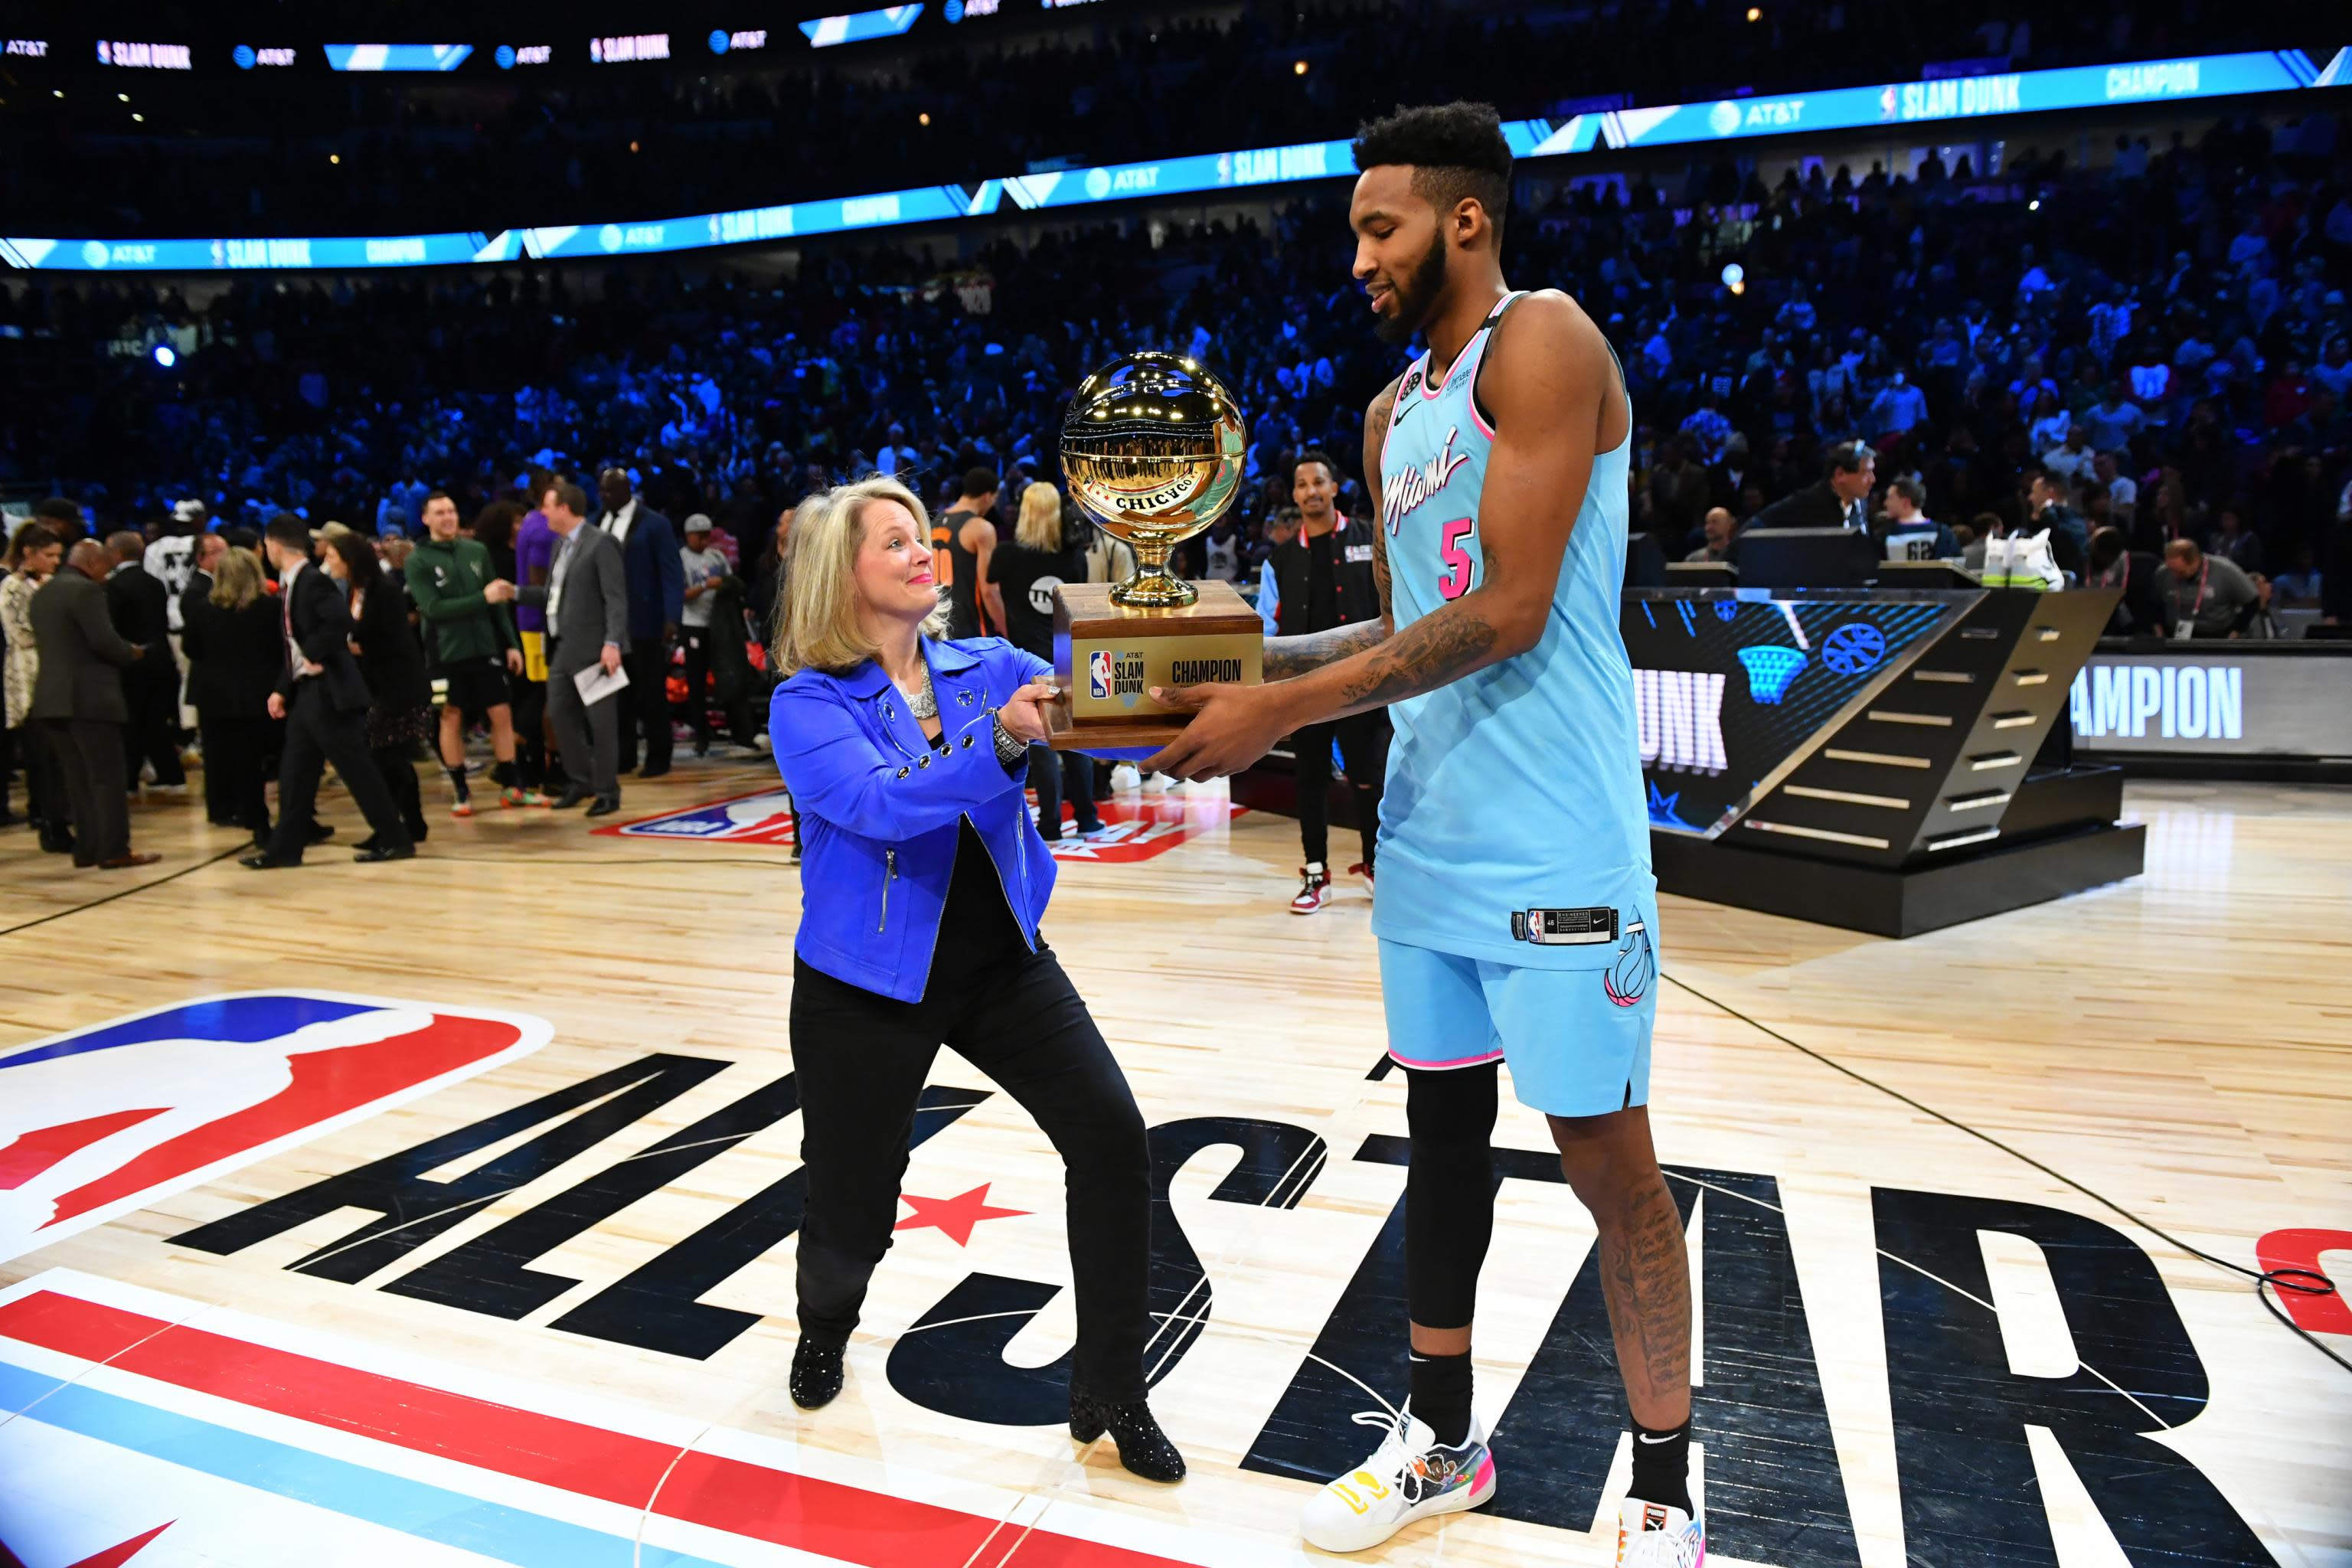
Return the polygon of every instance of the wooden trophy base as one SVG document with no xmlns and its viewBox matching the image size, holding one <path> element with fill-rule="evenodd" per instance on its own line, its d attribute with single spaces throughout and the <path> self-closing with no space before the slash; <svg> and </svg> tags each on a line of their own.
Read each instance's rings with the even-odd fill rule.
<svg viewBox="0 0 2352 1568">
<path fill-rule="evenodd" d="M 1220 682 L 1258 684 L 1263 674 L 1263 624 L 1234 585 L 1218 580 L 1192 583 L 1200 596 L 1194 605 L 1177 608 L 1127 609 L 1111 603 L 1111 584 L 1066 584 L 1055 591 L 1055 676 L 1064 696 L 1050 710 L 1053 748 L 1074 750 L 1164 746 L 1183 730 L 1184 717 L 1168 713 L 1149 697 L 1150 688 Z"/>
</svg>

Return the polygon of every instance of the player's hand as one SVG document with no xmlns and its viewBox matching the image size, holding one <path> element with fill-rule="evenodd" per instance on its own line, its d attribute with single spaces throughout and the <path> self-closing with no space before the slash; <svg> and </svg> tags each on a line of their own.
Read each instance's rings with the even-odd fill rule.
<svg viewBox="0 0 2352 1568">
<path fill-rule="evenodd" d="M 283 694 L 274 691 L 269 694 L 267 703 L 267 710 L 269 717 L 273 720 L 284 720 L 287 715 L 286 700 Z"/>
<path fill-rule="evenodd" d="M 998 710 L 998 721 L 1006 732 L 1027 743 L 1039 743 L 1049 740 L 1050 727 L 1046 708 L 1059 697 L 1059 689 L 1049 681 L 1031 681 L 1021 687 Z"/>
<path fill-rule="evenodd" d="M 1279 739 L 1300 724 L 1279 684 L 1261 685 L 1215 684 L 1150 689 L 1150 698 L 1171 712 L 1193 714 L 1182 733 L 1151 758 L 1137 765 L 1143 773 L 1160 772 L 1187 781 L 1207 780 L 1236 773 L 1260 759 Z"/>
<path fill-rule="evenodd" d="M 505 665 L 509 673 L 521 674 L 525 666 L 522 652 L 519 648 L 509 647 L 504 652 Z"/>
<path fill-rule="evenodd" d="M 486 602 L 492 605 L 509 603 L 515 599 L 517 591 L 514 583 L 502 579 L 497 579 L 487 584 L 482 593 Z"/>
</svg>

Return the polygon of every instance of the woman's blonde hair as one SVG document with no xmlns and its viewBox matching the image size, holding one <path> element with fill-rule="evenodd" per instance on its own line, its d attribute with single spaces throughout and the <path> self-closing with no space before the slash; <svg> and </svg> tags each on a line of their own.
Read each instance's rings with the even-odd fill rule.
<svg viewBox="0 0 2352 1568">
<path fill-rule="evenodd" d="M 855 573 L 868 507 L 877 500 L 897 502 L 913 517 L 918 542 L 929 542 L 930 521 L 921 500 L 897 479 L 876 476 L 807 498 L 798 505 L 788 538 L 789 567 L 772 658 L 777 675 L 787 678 L 804 668 L 839 673 L 853 668 L 879 652 L 860 626 Z M 921 624 L 921 635 L 936 638 L 944 635 L 950 618 L 946 586 L 941 584 L 939 608 Z"/>
<path fill-rule="evenodd" d="M 1029 485 L 1023 493 L 1015 536 L 1016 542 L 1024 547 L 1054 553 L 1062 552 L 1064 536 L 1061 495 L 1050 482 L 1037 481 Z"/>
<path fill-rule="evenodd" d="M 263 574 L 257 559 L 249 550 L 232 547 L 225 552 L 213 568 L 214 585 L 208 596 L 209 602 L 216 606 L 233 611 L 245 609 L 260 598 L 263 593 Z"/>
</svg>

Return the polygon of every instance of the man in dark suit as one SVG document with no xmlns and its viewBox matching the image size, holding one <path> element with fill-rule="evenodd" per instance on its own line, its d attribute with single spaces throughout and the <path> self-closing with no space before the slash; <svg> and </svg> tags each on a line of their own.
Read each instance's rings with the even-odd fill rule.
<svg viewBox="0 0 2352 1568">
<path fill-rule="evenodd" d="M 154 863 L 160 856 L 131 853 L 121 728 L 128 715 L 120 671 L 140 661 L 143 650 L 116 632 L 100 581 L 110 553 L 95 541 L 85 540 L 74 545 L 63 566 L 32 596 L 30 615 L 40 663 L 28 717 L 43 726 L 65 785 L 74 824 L 76 865 L 112 869 Z"/>
<path fill-rule="evenodd" d="M 157 787 L 175 794 L 185 787 L 185 776 L 179 755 L 179 684 L 177 666 L 170 645 L 170 593 L 162 581 L 146 571 L 142 562 L 146 543 L 139 533 L 124 530 L 110 535 L 105 544 L 114 560 L 105 582 L 105 596 L 115 628 L 125 639 L 143 650 L 139 662 L 122 674 L 122 685 L 127 712 L 122 739 L 127 784 L 136 787 L 142 761 L 151 764 Z"/>
<path fill-rule="evenodd" d="M 597 489 L 604 508 L 593 526 L 619 545 L 626 578 L 628 648 L 624 664 L 632 684 L 625 697 L 644 738 L 644 763 L 639 777 L 656 778 L 671 770 L 672 731 L 667 687 L 670 650 L 676 644 L 683 609 L 684 581 L 679 541 L 668 520 L 642 504 L 626 470 L 614 467 L 600 474 Z M 625 725 L 617 766 L 625 771 L 637 767 L 637 735 Z"/>
<path fill-rule="evenodd" d="M 623 694 L 611 694 L 593 704 L 583 703 L 577 681 L 582 672 L 599 668 L 608 673 L 625 668 L 632 638 L 621 546 L 608 534 L 585 524 L 586 496 L 578 485 L 562 479 L 550 485 L 541 499 L 541 511 L 560 539 L 547 584 L 520 587 L 493 583 L 500 602 L 509 597 L 546 611 L 548 644 L 547 713 L 562 749 L 569 786 L 551 805 L 565 810 L 593 797 L 590 816 L 608 815 L 619 808 L 619 751 Z"/>
<path fill-rule="evenodd" d="M 264 551 L 281 581 L 281 632 L 287 653 L 278 689 L 269 699 L 269 716 L 288 720 L 280 772 L 278 819 L 267 850 L 243 858 L 241 865 L 256 869 L 299 866 L 310 834 L 316 795 L 325 764 L 331 763 L 374 834 L 373 843 L 352 858 L 362 863 L 414 858 L 415 846 L 366 744 L 365 717 L 371 696 L 350 647 L 354 629 L 343 587 L 311 563 L 310 531 L 299 519 L 282 513 L 267 527 Z"/>
<path fill-rule="evenodd" d="M 1831 447 L 1824 460 L 1824 479 L 1813 485 L 1800 489 L 1759 510 L 1742 531 L 1770 528 L 1843 528 L 1857 533 L 1868 529 L 1868 498 L 1874 484 L 1874 451 L 1861 442 L 1842 442 Z"/>
<path fill-rule="evenodd" d="M 195 537 L 193 568 L 187 586 L 179 596 L 177 623 L 182 634 L 182 651 L 187 662 L 186 704 L 196 711 L 199 746 L 205 752 L 203 785 L 207 820 L 216 826 L 238 826 L 236 806 L 223 787 L 225 771 L 215 766 L 211 748 L 215 738 L 205 723 L 206 678 L 196 642 L 188 630 L 203 614 L 201 607 L 214 587 L 213 569 L 228 546 L 222 534 L 208 531 Z"/>
</svg>

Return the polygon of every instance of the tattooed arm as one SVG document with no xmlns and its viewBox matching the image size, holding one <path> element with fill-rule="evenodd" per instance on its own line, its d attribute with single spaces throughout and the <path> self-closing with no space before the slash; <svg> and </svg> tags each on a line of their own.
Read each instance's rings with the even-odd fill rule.
<svg viewBox="0 0 2352 1568">
<path fill-rule="evenodd" d="M 1378 617 L 1303 636 L 1267 639 L 1264 648 L 1264 676 L 1267 681 L 1286 680 L 1322 668 L 1375 646 L 1393 634 L 1389 571 L 1384 534 L 1381 524 L 1380 458 L 1402 376 L 1382 391 L 1368 408 L 1364 422 L 1363 470 L 1371 504 L 1372 566 L 1382 614 Z"/>
<path fill-rule="evenodd" d="M 1470 590 L 1397 633 L 1297 677 L 1255 689 L 1222 687 L 1153 692 L 1164 705 L 1196 715 L 1181 736 L 1144 766 L 1186 778 L 1217 777 L 1246 766 L 1284 733 L 1420 695 L 1533 647 L 1545 628 L 1576 513 L 1601 442 L 1606 399 L 1617 381 L 1605 342 L 1589 318 L 1566 296 L 1548 290 L 1522 298 L 1497 329 L 1486 353 L 1479 390 L 1498 427 L 1477 507 L 1480 569 Z"/>
</svg>

